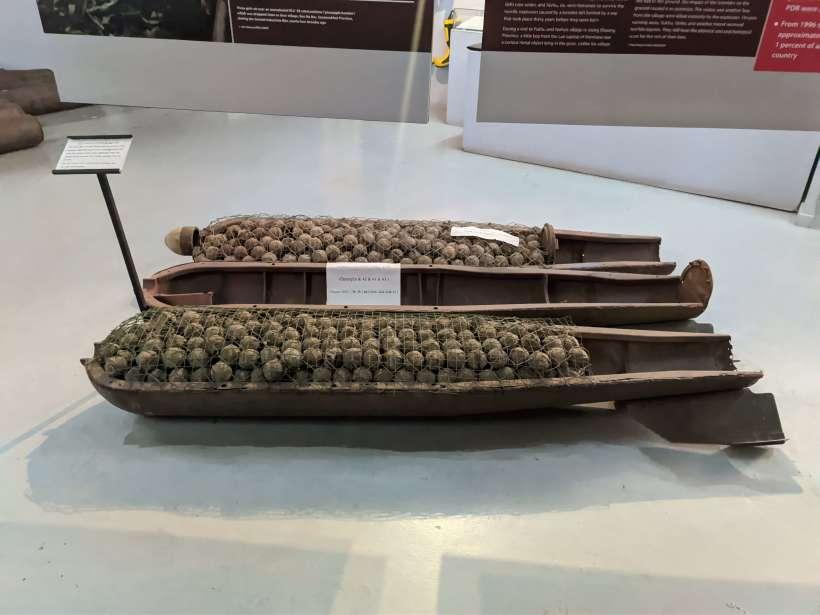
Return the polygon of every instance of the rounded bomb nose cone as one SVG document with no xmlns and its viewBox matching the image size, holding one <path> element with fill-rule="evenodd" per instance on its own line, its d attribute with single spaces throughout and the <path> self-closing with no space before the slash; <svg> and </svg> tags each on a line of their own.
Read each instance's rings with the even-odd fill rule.
<svg viewBox="0 0 820 615">
<path fill-rule="evenodd" d="M 711 270 L 708 264 L 702 260 L 696 260 L 689 263 L 682 272 L 680 278 L 680 298 L 681 302 L 698 303 L 707 306 L 713 290 L 713 279 Z"/>
<path fill-rule="evenodd" d="M 548 262 L 552 262 L 555 260 L 555 256 L 558 249 L 558 242 L 554 227 L 548 223 L 543 225 L 541 233 L 541 244 L 544 255 Z"/>
<path fill-rule="evenodd" d="M 193 254 L 193 249 L 200 244 L 200 235 L 198 227 L 189 226 L 176 228 L 167 233 L 164 240 L 166 246 L 175 253 L 181 255 L 189 256 Z"/>
</svg>

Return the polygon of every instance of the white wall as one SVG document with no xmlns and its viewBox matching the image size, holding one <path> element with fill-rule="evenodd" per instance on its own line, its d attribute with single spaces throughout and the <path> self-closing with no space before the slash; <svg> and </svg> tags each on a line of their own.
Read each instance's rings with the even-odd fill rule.
<svg viewBox="0 0 820 615">
<path fill-rule="evenodd" d="M 476 121 L 481 52 L 470 52 L 470 76 L 465 111 L 463 146 L 466 151 L 588 173 L 791 211 L 797 211 L 820 141 L 820 133 L 812 132 L 606 126 L 586 126 L 481 122 Z"/>
</svg>

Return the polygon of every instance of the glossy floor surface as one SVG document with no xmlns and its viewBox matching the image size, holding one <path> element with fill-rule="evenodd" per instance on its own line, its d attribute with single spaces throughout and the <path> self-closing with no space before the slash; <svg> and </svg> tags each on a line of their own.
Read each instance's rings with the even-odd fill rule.
<svg viewBox="0 0 820 615">
<path fill-rule="evenodd" d="M 3 213 L 0 337 L 0 613 L 595 613 L 819 613 L 820 602 L 820 231 L 797 227 L 785 213 L 464 153 L 457 129 L 440 123 L 406 125 L 99 107 L 87 107 L 44 118 L 47 140 L 41 147 L 0 157 L 0 201 Z M 755 390 L 775 392 L 789 443 L 767 450 L 672 446 L 626 418 L 548 411 L 512 418 L 448 421 L 296 421 L 262 422 L 150 420 L 120 412 L 94 393 L 78 361 L 115 325 L 136 311 L 95 178 L 50 176 L 66 134 L 133 133 L 135 138 L 125 174 L 111 179 L 138 269 L 143 275 L 182 261 L 161 243 L 167 229 L 235 213 L 259 211 L 366 216 L 445 217 L 538 223 L 595 231 L 662 234 L 666 260 L 706 259 L 713 267 L 717 288 L 702 321 L 733 335 L 736 357 L 767 372 Z"/>
</svg>

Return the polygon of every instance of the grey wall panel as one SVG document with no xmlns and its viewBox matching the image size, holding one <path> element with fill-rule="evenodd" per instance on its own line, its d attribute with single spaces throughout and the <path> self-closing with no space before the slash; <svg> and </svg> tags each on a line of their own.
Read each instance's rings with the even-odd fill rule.
<svg viewBox="0 0 820 615">
<path fill-rule="evenodd" d="M 482 52 L 478 112 L 478 122 L 489 122 L 686 127 L 747 128 L 782 130 L 820 130 L 820 74 L 760 72 L 753 71 L 754 58 L 656 55 L 501 52 Z"/>
</svg>

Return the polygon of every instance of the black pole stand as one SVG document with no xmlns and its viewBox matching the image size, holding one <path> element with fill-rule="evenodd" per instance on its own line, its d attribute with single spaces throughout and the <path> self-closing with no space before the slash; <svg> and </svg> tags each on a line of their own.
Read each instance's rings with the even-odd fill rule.
<svg viewBox="0 0 820 615">
<path fill-rule="evenodd" d="M 139 278 L 136 271 L 127 239 L 124 231 L 121 222 L 106 173 L 97 173 L 97 177 L 106 203 L 111 220 L 122 254 L 139 309 L 144 312 L 147 309 Z"/>
<path fill-rule="evenodd" d="M 66 144 L 56 168 L 51 171 L 53 175 L 96 174 L 121 251 L 139 310 L 144 312 L 147 308 L 139 277 L 136 271 L 127 239 L 121 223 L 107 175 L 112 173 L 119 174 L 128 154 L 128 148 L 121 145 L 119 150 L 112 146 L 111 141 L 128 141 L 129 148 L 132 135 L 85 135 L 67 137 Z M 108 142 L 97 147 L 100 140 Z"/>
</svg>

